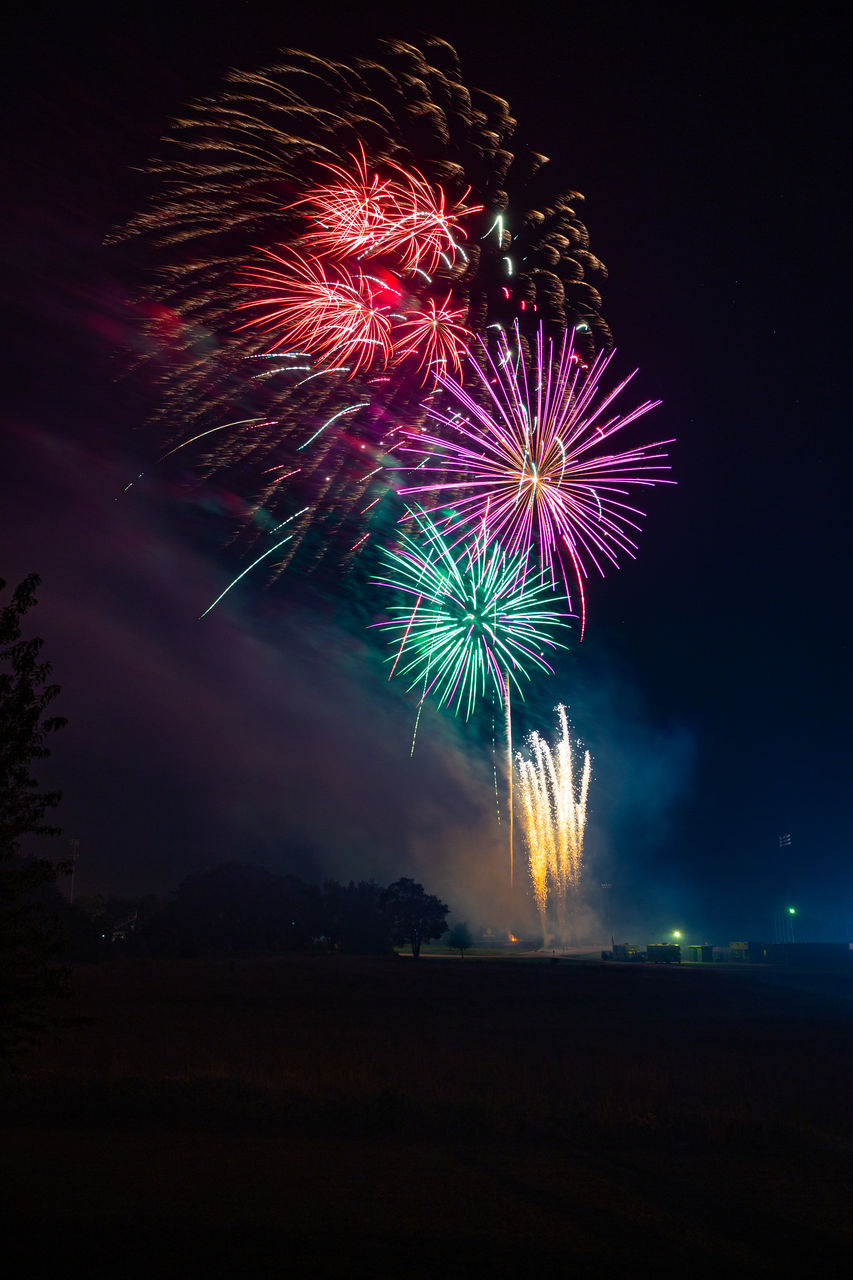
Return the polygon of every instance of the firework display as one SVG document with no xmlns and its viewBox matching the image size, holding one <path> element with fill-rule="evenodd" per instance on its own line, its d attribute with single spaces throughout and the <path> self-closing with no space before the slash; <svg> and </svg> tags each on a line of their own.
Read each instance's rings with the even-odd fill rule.
<svg viewBox="0 0 853 1280">
<path fill-rule="evenodd" d="M 582 872 L 587 803 L 591 771 L 590 754 L 586 751 L 580 769 L 573 753 L 565 707 L 561 703 L 556 709 L 559 719 L 560 735 L 552 748 L 537 732 L 529 736 L 530 757 L 526 759 L 519 753 L 517 757 L 522 823 L 528 850 L 530 876 L 544 940 L 548 935 L 547 909 L 550 897 L 556 906 L 558 936 L 564 943 L 567 939 L 568 917 L 572 899 L 580 887 Z"/>
<path fill-rule="evenodd" d="M 149 317 L 150 360 L 159 377 L 162 419 L 173 447 L 203 441 L 202 474 L 237 473 L 244 500 L 244 529 L 263 541 L 284 516 L 303 510 L 275 566 L 283 567 L 308 538 L 314 562 L 331 550 L 344 558 L 399 518 L 390 471 L 402 432 L 418 429 L 427 403 L 444 394 L 434 375 L 463 375 L 463 357 L 474 337 L 517 324 L 532 335 L 541 322 L 557 337 L 569 329 L 585 362 L 612 345 L 596 285 L 606 276 L 578 214 L 582 196 L 543 184 L 545 156 L 528 149 L 512 150 L 515 122 L 504 99 L 466 86 L 453 48 L 430 37 L 420 45 L 383 41 L 376 58 L 343 63 L 292 50 L 261 71 L 231 71 L 223 92 L 190 105 L 174 123 L 151 170 L 160 187 L 156 198 L 120 234 L 147 241 L 158 265 Z"/>
<path fill-rule="evenodd" d="M 416 536 L 403 535 L 398 549 L 384 552 L 385 575 L 376 581 L 402 598 L 389 607 L 390 619 L 377 625 L 392 636 L 392 671 L 409 680 L 409 688 L 421 688 L 420 702 L 431 692 L 441 705 L 470 716 L 478 699 L 493 688 L 505 704 L 512 686 L 523 693 L 522 680 L 529 680 L 533 670 L 553 671 L 542 650 L 563 647 L 553 636 L 554 629 L 566 623 L 569 614 L 558 609 L 566 600 L 544 583 L 523 557 L 508 557 L 499 546 L 478 541 L 453 547 L 427 515 L 415 512 Z"/>
<path fill-rule="evenodd" d="M 666 440 L 619 449 L 612 441 L 660 403 L 647 400 L 624 413 L 615 405 L 634 375 L 608 386 L 614 349 L 596 285 L 607 276 L 578 215 L 581 195 L 543 186 L 546 157 L 528 148 L 510 149 L 516 124 L 504 99 L 466 86 L 452 46 L 429 36 L 419 45 L 382 41 L 378 58 L 334 61 L 291 50 L 258 72 L 231 71 L 221 93 L 190 105 L 173 124 L 153 173 L 159 193 L 118 235 L 146 242 L 157 263 L 143 364 L 157 374 L 169 444 L 163 458 L 200 446 L 202 474 L 228 473 L 253 552 L 202 617 L 260 564 L 275 578 L 297 555 L 308 570 L 326 558 L 384 592 L 378 629 L 389 640 L 388 671 L 417 693 L 415 734 L 426 699 L 470 720 L 485 700 L 505 728 L 511 884 L 516 807 L 526 841 L 534 896 L 545 936 L 549 903 L 554 903 L 561 938 L 581 879 L 590 761 L 573 758 L 565 708 L 557 707 L 561 734 L 553 746 L 533 732 L 529 758 L 513 757 L 511 700 L 551 664 L 571 617 L 586 625 L 586 577 L 634 555 L 643 512 L 633 503 L 635 490 L 667 482 Z"/>
<path fill-rule="evenodd" d="M 447 534 L 477 530 L 501 544 L 511 556 L 531 547 L 551 582 L 575 580 L 581 613 L 585 616 L 583 581 L 591 564 L 602 576 L 604 561 L 617 565 L 619 552 L 633 557 L 642 511 L 625 501 L 630 488 L 670 482 L 661 478 L 664 441 L 612 453 L 611 438 L 660 403 L 646 401 L 623 416 L 612 408 L 633 374 L 605 393 L 601 385 L 613 355 L 598 355 L 589 367 L 580 359 L 570 332 L 556 344 L 539 327 L 531 364 L 523 359 L 521 334 L 500 335 L 494 357 L 481 342 L 482 363 L 470 358 L 476 381 L 471 390 L 438 371 L 436 381 L 448 393 L 440 406 L 426 410 L 441 434 L 409 433 L 401 452 L 418 457 L 417 483 L 401 489 L 401 495 L 431 496 L 438 504 L 431 514 L 453 507 L 437 521 Z"/>
</svg>

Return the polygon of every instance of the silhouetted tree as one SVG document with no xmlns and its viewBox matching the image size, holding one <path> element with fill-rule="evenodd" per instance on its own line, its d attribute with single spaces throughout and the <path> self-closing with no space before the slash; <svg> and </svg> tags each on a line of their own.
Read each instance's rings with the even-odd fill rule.
<svg viewBox="0 0 853 1280">
<path fill-rule="evenodd" d="M 335 881 L 326 881 L 322 887 L 322 932 L 330 950 L 353 954 L 387 954 L 391 949 L 391 921 L 383 906 L 383 890 L 373 882 L 350 882 L 346 887 Z"/>
<path fill-rule="evenodd" d="M 388 912 L 392 927 L 392 940 L 399 945 L 411 944 L 413 958 L 418 959 L 422 943 L 441 936 L 446 931 L 446 917 L 450 908 L 435 896 L 425 893 L 423 886 L 408 878 L 402 878 L 388 887 L 383 896 L 383 904 Z"/>
<path fill-rule="evenodd" d="M 469 928 L 467 922 L 460 922 L 453 926 L 448 933 L 447 944 L 451 949 L 458 949 L 462 958 L 464 958 L 464 951 L 472 946 L 472 936 Z"/>
<path fill-rule="evenodd" d="M 47 1012 L 54 998 L 67 993 L 66 971 L 54 963 L 64 943 L 60 921 L 40 899 L 41 891 L 71 869 L 69 864 L 21 856 L 20 843 L 25 836 L 59 836 L 60 829 L 45 822 L 45 813 L 59 804 L 59 792 L 41 792 L 31 772 L 32 763 L 50 756 L 47 738 L 67 723 L 63 717 L 45 715 L 60 689 L 48 683 L 51 667 L 40 659 L 43 640 L 22 638 L 22 618 L 35 603 L 39 576 L 30 574 L 15 590 L 9 603 L 0 610 L 0 1053 L 8 1055 L 39 1039 L 39 1031 L 52 1021 Z M 0 592 L 7 585 L 0 578 Z"/>
</svg>

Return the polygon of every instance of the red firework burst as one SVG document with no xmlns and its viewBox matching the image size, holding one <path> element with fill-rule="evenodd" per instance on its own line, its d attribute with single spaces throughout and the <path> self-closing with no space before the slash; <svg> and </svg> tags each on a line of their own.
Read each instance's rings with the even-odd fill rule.
<svg viewBox="0 0 853 1280">
<path fill-rule="evenodd" d="M 324 163 L 320 166 L 334 176 L 334 181 L 315 185 L 294 207 L 308 206 L 313 226 L 302 236 L 302 243 L 334 258 L 369 257 L 381 253 L 383 240 L 394 220 L 396 205 L 395 183 L 390 179 L 382 180 L 377 173 L 370 173 L 363 148 L 359 155 L 351 154 L 352 172 L 340 166 Z"/>
<path fill-rule="evenodd" d="M 388 255 L 396 257 L 400 268 L 434 271 L 443 258 L 451 266 L 459 251 L 454 236 L 465 239 L 466 233 L 459 223 L 460 218 L 482 211 L 483 206 L 465 206 L 461 201 L 449 208 L 443 189 L 431 185 L 421 173 L 390 163 L 395 175 L 384 179 L 370 170 L 362 149 L 360 154 L 350 154 L 351 169 L 325 163 L 321 167 L 334 176 L 334 181 L 316 184 L 297 204 L 307 206 L 314 225 L 302 236 L 302 243 L 318 252 L 338 259 L 373 257 Z"/>
<path fill-rule="evenodd" d="M 461 356 L 468 353 L 467 341 L 473 337 L 472 332 L 460 323 L 467 313 L 465 305 L 454 310 L 451 306 L 452 295 L 450 291 L 443 302 L 437 305 L 434 299 L 429 299 L 425 310 L 410 311 L 405 321 L 394 328 L 394 349 L 397 360 L 419 356 L 418 369 L 424 371 L 424 383 L 430 373 L 445 374 L 449 367 L 458 374 L 462 374 Z"/>
<path fill-rule="evenodd" d="M 386 364 L 391 357 L 390 322 L 386 314 L 388 307 L 377 303 L 370 281 L 361 273 L 351 274 L 343 264 L 335 263 L 331 273 L 318 258 L 305 258 L 293 251 L 285 258 L 265 249 L 261 251 L 281 267 L 248 267 L 243 269 L 255 288 L 262 290 L 266 296 L 240 304 L 238 310 L 258 307 L 261 311 L 240 328 L 257 327 L 276 337 L 270 348 L 273 352 L 284 345 L 305 346 L 313 357 L 337 364 L 350 362 L 350 377 L 375 363 Z"/>
</svg>

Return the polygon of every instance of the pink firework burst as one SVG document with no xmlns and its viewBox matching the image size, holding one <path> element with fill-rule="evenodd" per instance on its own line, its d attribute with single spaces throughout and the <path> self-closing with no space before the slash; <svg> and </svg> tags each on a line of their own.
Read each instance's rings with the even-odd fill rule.
<svg viewBox="0 0 853 1280">
<path fill-rule="evenodd" d="M 467 307 L 463 306 L 455 309 L 450 305 L 452 296 L 450 292 L 438 306 L 432 298 L 427 301 L 426 309 L 410 311 L 405 320 L 394 328 L 395 354 L 398 360 L 419 356 L 418 369 L 424 371 L 424 383 L 430 374 L 446 374 L 449 366 L 459 375 L 462 371 L 461 356 L 468 353 L 468 342 L 474 335 L 460 322 L 467 316 Z"/>
<path fill-rule="evenodd" d="M 305 348 L 315 358 L 336 364 L 349 363 L 350 376 L 376 363 L 385 365 L 391 356 L 390 322 L 386 314 L 389 308 L 377 302 L 370 279 L 360 273 L 352 275 L 344 265 L 336 263 L 327 271 L 326 265 L 317 258 L 304 258 L 293 251 L 286 258 L 267 250 L 261 251 L 279 267 L 248 267 L 244 269 L 254 288 L 263 292 L 265 296 L 240 304 L 238 311 L 256 307 L 259 311 L 242 328 L 257 327 L 276 337 L 269 350 L 274 351 L 286 344 Z"/>
<path fill-rule="evenodd" d="M 674 482 L 663 478 L 666 440 L 614 453 L 609 440 L 660 403 L 647 401 L 624 415 L 613 411 L 614 403 L 633 377 L 633 373 L 607 392 L 600 385 L 615 353 L 598 357 L 589 369 L 581 365 L 569 334 L 555 346 L 539 327 L 534 359 L 529 370 L 521 354 L 517 331 L 512 343 L 502 333 L 494 359 L 482 342 L 483 362 L 470 358 L 474 379 L 470 393 L 444 372 L 435 378 L 446 393 L 442 408 L 428 406 L 428 416 L 441 427 L 442 435 L 406 433 L 411 442 L 401 450 L 420 456 L 416 485 L 399 491 L 437 502 L 430 514 L 452 510 L 438 519 L 439 526 L 464 538 L 476 529 L 500 544 L 508 554 L 535 555 L 545 576 L 577 581 L 583 617 L 585 613 L 584 579 L 591 564 L 603 575 L 607 562 L 618 567 L 620 553 L 633 557 L 643 512 L 626 500 L 634 488 Z"/>
</svg>

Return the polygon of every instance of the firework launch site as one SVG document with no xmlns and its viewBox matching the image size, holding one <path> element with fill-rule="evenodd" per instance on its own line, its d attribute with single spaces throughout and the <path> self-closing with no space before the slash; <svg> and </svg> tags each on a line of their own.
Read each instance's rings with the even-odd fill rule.
<svg viewBox="0 0 853 1280">
<path fill-rule="evenodd" d="M 114 959 L 75 967 L 73 1004 L 61 1037 L 46 1041 L 4 1093 L 6 1207 L 18 1225 L 13 1244 L 29 1267 L 84 1255 L 91 1275 L 121 1260 L 121 1274 L 265 1274 L 282 1269 L 293 1275 L 496 1275 L 582 1263 L 637 1268 L 662 1264 L 687 1268 L 692 1276 L 790 1271 L 850 1244 L 849 1204 L 843 1190 L 851 1143 L 849 980 L 752 965 L 625 965 L 513 957 L 408 959 L 336 955 Z"/>
</svg>

